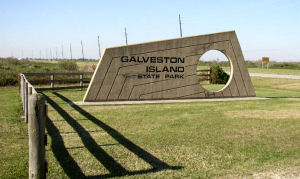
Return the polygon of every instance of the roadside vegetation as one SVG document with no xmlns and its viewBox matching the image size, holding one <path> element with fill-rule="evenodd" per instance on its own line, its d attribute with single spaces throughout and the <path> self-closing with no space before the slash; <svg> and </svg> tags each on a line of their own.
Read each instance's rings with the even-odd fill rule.
<svg viewBox="0 0 300 179">
<path fill-rule="evenodd" d="M 92 72 L 96 66 L 93 64 L 97 64 L 97 61 L 86 61 L 86 63 L 82 63 L 81 61 L 61 60 L 55 61 L 27 60 L 20 60 L 13 58 L 0 58 L 0 86 L 13 86 L 18 84 L 18 74 L 20 73 L 33 72 Z"/>
<path fill-rule="evenodd" d="M 269 69 L 291 69 L 300 70 L 300 62 L 270 62 L 269 65 Z M 211 66 L 216 63 L 223 67 L 228 67 L 231 65 L 227 62 L 229 61 L 201 61 L 197 64 L 200 66 Z M 261 61 L 246 61 L 246 64 L 248 68 L 261 68 Z"/>
</svg>

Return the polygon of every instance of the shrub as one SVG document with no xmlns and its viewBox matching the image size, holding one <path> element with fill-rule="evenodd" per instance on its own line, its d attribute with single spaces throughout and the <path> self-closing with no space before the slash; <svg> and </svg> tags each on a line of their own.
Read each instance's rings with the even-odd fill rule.
<svg viewBox="0 0 300 179">
<path fill-rule="evenodd" d="M 270 68 L 279 69 L 300 69 L 300 65 L 298 63 L 286 62 L 278 62 L 274 63 L 270 63 Z"/>
<path fill-rule="evenodd" d="M 214 84 L 226 84 L 229 78 L 229 75 L 220 67 L 221 66 L 217 64 L 213 64 L 211 67 L 211 83 Z"/>
<path fill-rule="evenodd" d="M 21 63 L 18 59 L 10 57 L 8 58 L 6 58 L 5 61 L 8 65 L 19 65 Z"/>
<path fill-rule="evenodd" d="M 16 85 L 18 82 L 17 74 L 8 72 L 0 71 L 0 86 L 3 86 Z"/>
<path fill-rule="evenodd" d="M 76 62 L 68 60 L 63 60 L 58 62 L 59 66 L 62 70 L 71 71 L 78 71 L 78 64 L 77 66 Z"/>
</svg>

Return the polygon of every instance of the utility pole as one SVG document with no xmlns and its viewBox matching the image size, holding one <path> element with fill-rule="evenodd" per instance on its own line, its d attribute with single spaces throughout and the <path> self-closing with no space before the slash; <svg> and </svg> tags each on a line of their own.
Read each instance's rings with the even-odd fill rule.
<svg viewBox="0 0 300 179">
<path fill-rule="evenodd" d="M 62 59 L 64 59 L 63 50 L 63 44 L 62 47 Z"/>
<path fill-rule="evenodd" d="M 56 48 L 56 61 L 58 58 L 57 47 Z"/>
<path fill-rule="evenodd" d="M 125 28 L 125 33 L 126 45 L 128 45 L 127 36 L 128 35 L 126 30 L 126 26 Z"/>
<path fill-rule="evenodd" d="M 182 39 L 182 26 L 180 14 L 179 15 L 179 20 L 180 32 L 180 36 Z"/>
<path fill-rule="evenodd" d="M 100 44 L 99 35 L 98 37 L 98 43 L 99 57 L 99 61 L 101 59 L 101 55 Z"/>
<path fill-rule="evenodd" d="M 45 59 L 48 60 L 48 49 L 46 47 L 45 51 L 46 55 L 45 53 Z"/>
<path fill-rule="evenodd" d="M 52 56 L 52 49 L 50 47 L 50 58 L 51 62 L 53 57 Z"/>
<path fill-rule="evenodd" d="M 42 53 L 40 49 L 40 61 L 42 58 Z"/>
<path fill-rule="evenodd" d="M 71 61 L 72 59 L 72 51 L 71 42 L 70 44 L 70 51 Z"/>
<path fill-rule="evenodd" d="M 81 42 L 82 52 L 82 56 L 84 62 L 84 53 L 82 39 Z"/>
</svg>

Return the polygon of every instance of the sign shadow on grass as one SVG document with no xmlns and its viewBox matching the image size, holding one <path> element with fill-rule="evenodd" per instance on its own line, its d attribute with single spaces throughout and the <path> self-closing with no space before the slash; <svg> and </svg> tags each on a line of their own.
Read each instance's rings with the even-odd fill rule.
<svg viewBox="0 0 300 179">
<path fill-rule="evenodd" d="M 71 178 L 106 178 L 120 176 L 143 174 L 147 173 L 156 172 L 163 170 L 178 170 L 184 167 L 178 166 L 171 166 L 164 162 L 159 159 L 135 144 L 120 133 L 116 130 L 109 126 L 92 115 L 78 106 L 76 105 L 71 106 L 83 116 L 105 131 L 118 142 L 130 151 L 146 162 L 152 166 L 152 169 L 133 171 L 129 171 L 127 170 L 104 150 L 97 143 L 86 129 L 71 116 L 60 106 L 54 101 L 46 95 L 44 94 L 48 103 L 61 115 L 64 119 L 76 132 L 79 136 L 86 149 L 111 173 L 107 174 L 95 176 L 85 176 L 80 168 L 76 162 L 69 153 L 66 148 L 63 142 L 62 137 L 57 128 L 49 118 L 47 118 L 46 126 L 48 132 L 52 139 L 51 148 L 56 158 L 60 164 L 67 175 Z M 56 92 L 52 93 L 67 103 L 71 101 L 64 96 Z"/>
</svg>

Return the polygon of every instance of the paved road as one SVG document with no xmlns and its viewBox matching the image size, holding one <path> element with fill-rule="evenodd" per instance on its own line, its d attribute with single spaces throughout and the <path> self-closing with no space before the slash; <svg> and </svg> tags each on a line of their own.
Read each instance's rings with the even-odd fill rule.
<svg viewBox="0 0 300 179">
<path fill-rule="evenodd" d="M 250 73 L 249 72 L 250 76 L 256 77 L 260 77 L 273 78 L 278 78 L 293 79 L 300 79 L 300 75 L 286 75 L 274 74 L 258 73 Z M 226 72 L 226 73 L 230 75 L 230 72 Z"/>
<path fill-rule="evenodd" d="M 300 75 L 286 75 L 272 74 L 256 73 L 250 73 L 250 76 L 259 77 L 275 78 L 279 78 L 292 79 L 300 79 Z"/>
</svg>

